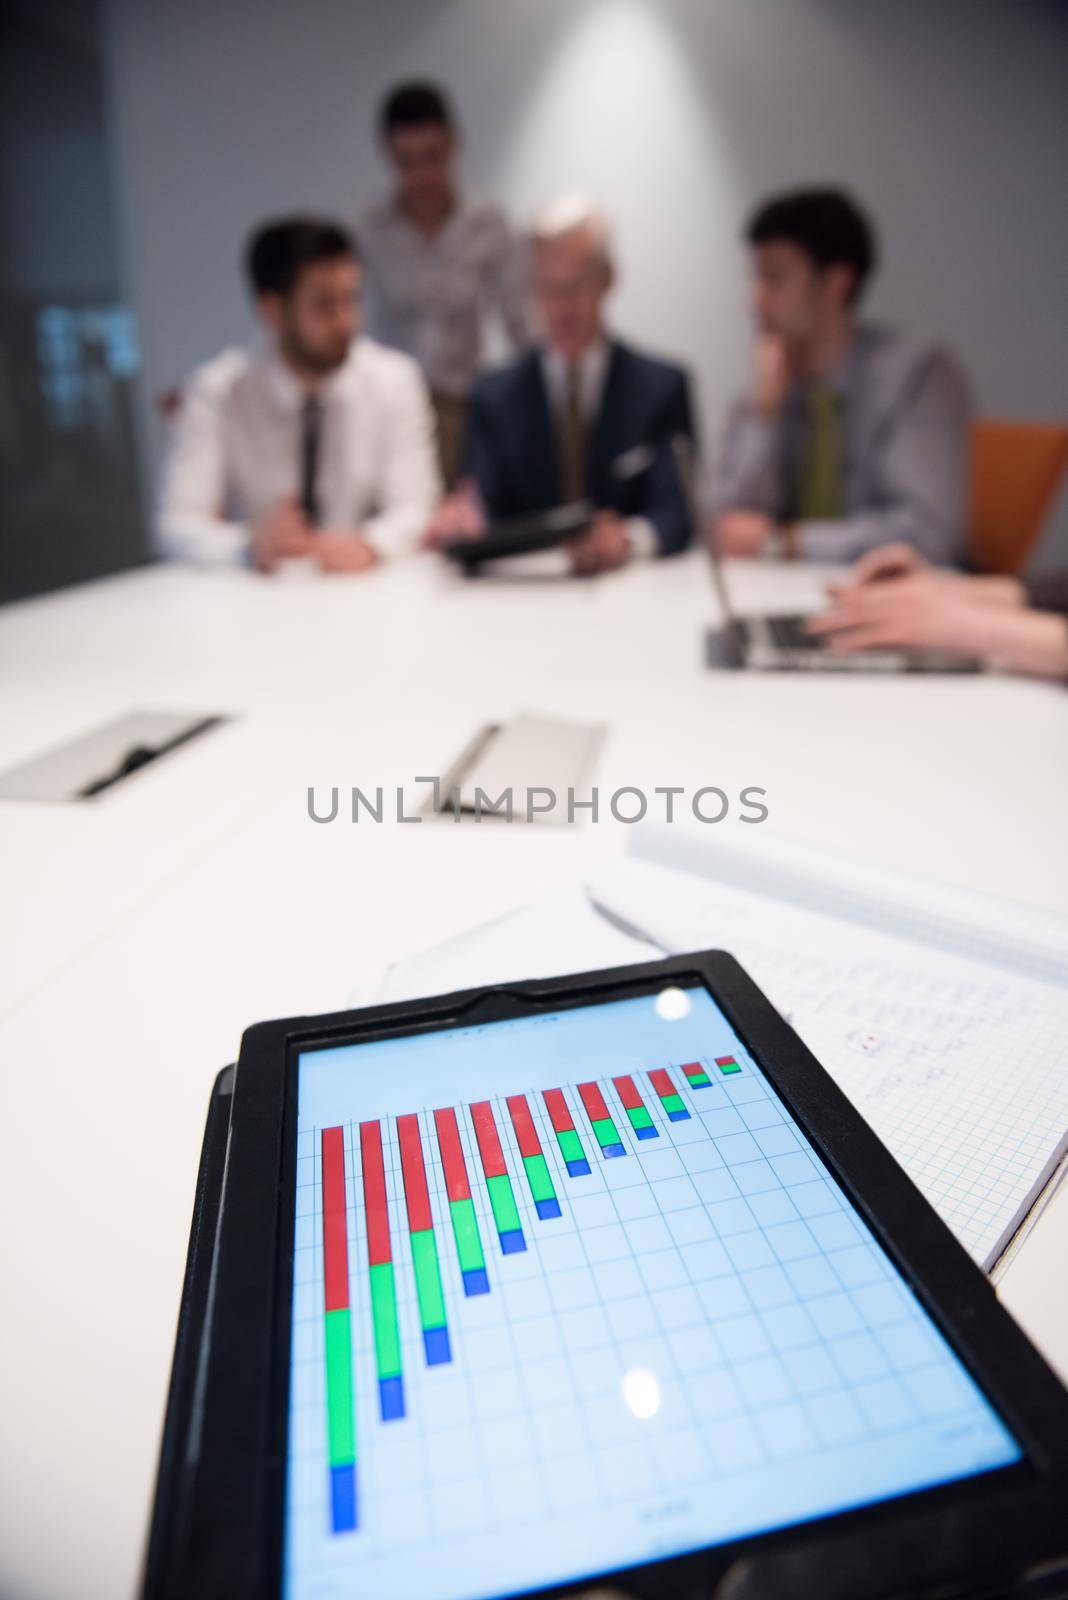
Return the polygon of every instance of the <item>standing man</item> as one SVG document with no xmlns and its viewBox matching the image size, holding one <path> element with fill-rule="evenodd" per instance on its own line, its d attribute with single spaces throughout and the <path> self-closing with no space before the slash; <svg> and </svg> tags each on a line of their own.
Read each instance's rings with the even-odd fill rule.
<svg viewBox="0 0 1068 1600">
<path fill-rule="evenodd" d="M 572 566 L 580 574 L 617 568 L 634 557 L 668 555 L 683 549 L 692 537 L 686 487 L 680 481 L 679 440 L 694 441 L 689 379 L 683 368 L 641 352 L 613 337 L 605 322 L 605 304 L 615 278 L 607 221 L 583 196 L 567 196 L 548 207 L 535 224 L 531 238 L 534 296 L 541 326 L 540 344 L 511 364 L 482 377 L 473 396 L 465 462 L 470 481 L 443 504 L 430 530 L 429 543 L 483 533 L 488 520 L 547 510 L 572 501 L 589 500 L 595 509 L 590 529 L 570 545 Z"/>
<path fill-rule="evenodd" d="M 267 342 L 259 349 L 230 348 L 195 371 L 181 399 L 162 489 L 159 530 L 167 552 L 208 564 L 245 559 L 268 573 L 287 557 L 310 557 L 328 572 L 365 572 L 382 560 L 414 549 L 440 494 L 430 407 L 419 370 L 409 358 L 360 336 L 360 267 L 350 234 L 331 221 L 297 216 L 259 228 L 247 249 L 248 274 Z"/>
<path fill-rule="evenodd" d="M 758 333 L 750 391 L 732 415 L 715 489 L 715 537 L 722 553 L 738 556 L 775 555 L 825 561 L 848 561 L 887 541 L 908 543 L 935 563 L 956 563 L 964 553 L 970 410 L 968 387 L 957 362 L 945 351 L 858 318 L 857 308 L 876 261 L 876 245 L 869 221 L 848 195 L 835 189 L 806 189 L 772 198 L 760 206 L 746 228 L 753 259 L 753 307 Z"/>
<path fill-rule="evenodd" d="M 497 206 L 463 191 L 458 180 L 459 131 L 446 95 L 432 83 L 411 82 L 398 85 L 387 94 L 379 115 L 379 134 L 395 180 L 391 194 L 362 213 L 356 228 L 369 275 L 368 312 L 370 331 L 383 342 L 406 352 L 419 362 L 429 384 L 438 427 L 439 457 L 448 488 L 455 481 L 466 423 L 468 399 L 483 356 L 483 322 L 488 311 L 497 313 L 513 346 L 524 346 L 528 333 L 523 301 L 521 260 L 504 214 Z"/>
</svg>

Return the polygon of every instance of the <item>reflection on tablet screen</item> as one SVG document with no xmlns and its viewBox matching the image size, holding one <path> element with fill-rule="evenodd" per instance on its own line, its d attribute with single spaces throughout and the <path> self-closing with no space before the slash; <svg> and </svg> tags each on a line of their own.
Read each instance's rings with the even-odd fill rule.
<svg viewBox="0 0 1068 1600">
<path fill-rule="evenodd" d="M 289 1600 L 354 1594 L 444 1600 L 511 1593 L 675 1554 L 1007 1466 L 1021 1459 L 1021 1449 L 827 1171 L 706 990 L 690 988 L 485 1025 L 301 1053 L 298 1070 L 298 1157 L 284 1588 Z"/>
</svg>

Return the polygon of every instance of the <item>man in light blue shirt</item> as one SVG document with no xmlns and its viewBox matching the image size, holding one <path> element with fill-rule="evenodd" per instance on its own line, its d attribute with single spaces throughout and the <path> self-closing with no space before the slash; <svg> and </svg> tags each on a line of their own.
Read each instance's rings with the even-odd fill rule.
<svg viewBox="0 0 1068 1600">
<path fill-rule="evenodd" d="M 951 354 L 892 329 L 858 320 L 857 307 L 877 259 L 872 225 L 848 195 L 833 189 L 809 189 L 777 197 L 761 205 L 746 228 L 754 267 L 753 307 L 758 333 L 751 388 L 731 416 L 714 486 L 714 534 L 722 553 L 738 556 L 776 555 L 831 562 L 850 561 L 880 544 L 903 541 L 936 563 L 956 563 L 964 554 L 971 403 L 966 379 Z"/>
</svg>

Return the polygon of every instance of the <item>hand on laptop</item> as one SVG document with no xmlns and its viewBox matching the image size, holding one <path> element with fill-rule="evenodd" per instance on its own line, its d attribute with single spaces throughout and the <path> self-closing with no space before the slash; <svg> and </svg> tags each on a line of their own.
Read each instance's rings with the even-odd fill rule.
<svg viewBox="0 0 1068 1600">
<path fill-rule="evenodd" d="M 430 523 L 423 538 L 423 547 L 429 549 L 438 549 L 455 539 L 473 539 L 481 537 L 486 532 L 487 520 L 475 483 L 469 479 L 461 481 L 453 492 L 445 497 Z"/>
<path fill-rule="evenodd" d="M 843 582 L 829 585 L 827 592 L 833 597 L 849 594 L 861 587 L 920 575 L 945 590 L 953 590 L 983 604 L 1019 606 L 1026 604 L 1026 591 L 1019 580 L 1007 575 L 974 575 L 932 565 L 922 554 L 907 544 L 898 542 L 877 547 L 859 558 Z"/>
<path fill-rule="evenodd" d="M 907 543 L 895 542 L 876 547 L 860 557 L 850 571 L 844 585 L 837 585 L 830 589 L 832 593 L 843 587 L 855 587 L 862 584 L 883 581 L 923 571 L 935 571 L 923 555 Z"/>
<path fill-rule="evenodd" d="M 911 573 L 901 577 L 844 586 L 833 593 L 828 610 L 809 619 L 806 626 L 809 633 L 826 636 L 829 649 L 839 654 L 867 650 L 919 649 L 953 651 L 975 653 L 975 602 L 945 586 L 935 571 Z"/>
<path fill-rule="evenodd" d="M 809 632 L 826 637 L 830 650 L 843 653 L 879 649 L 930 650 L 974 657 L 1008 671 L 1063 680 L 1068 677 L 1068 630 L 1063 616 L 1030 609 L 1022 586 L 1015 579 L 946 573 L 932 568 L 876 583 L 853 584 L 836 591 L 826 612 L 807 621 Z"/>
<path fill-rule="evenodd" d="M 589 529 L 577 539 L 570 541 L 568 546 L 573 570 L 576 575 L 591 575 L 617 568 L 625 564 L 631 557 L 631 543 L 624 520 L 615 511 L 601 510 L 596 513 Z"/>
</svg>

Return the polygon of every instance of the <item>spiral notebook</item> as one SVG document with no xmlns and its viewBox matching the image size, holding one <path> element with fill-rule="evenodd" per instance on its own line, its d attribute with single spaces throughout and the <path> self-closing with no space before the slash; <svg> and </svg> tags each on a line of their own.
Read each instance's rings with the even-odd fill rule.
<svg viewBox="0 0 1068 1600">
<path fill-rule="evenodd" d="M 617 926 L 669 953 L 716 945 L 733 952 L 804 1039 L 978 1262 L 991 1271 L 1041 1197 L 1047 1197 L 1068 1156 L 1068 919 L 883 869 L 842 853 L 773 840 L 702 837 L 686 827 L 637 829 L 633 853 L 589 885 L 594 904 Z"/>
</svg>

